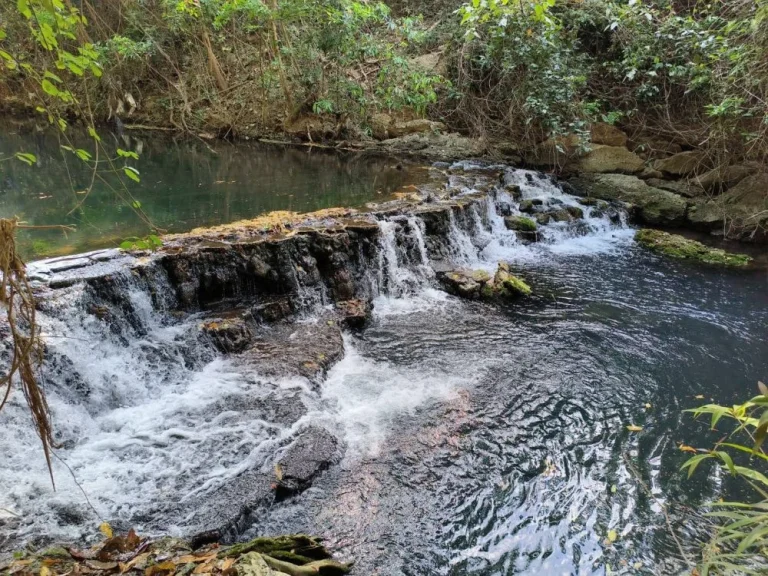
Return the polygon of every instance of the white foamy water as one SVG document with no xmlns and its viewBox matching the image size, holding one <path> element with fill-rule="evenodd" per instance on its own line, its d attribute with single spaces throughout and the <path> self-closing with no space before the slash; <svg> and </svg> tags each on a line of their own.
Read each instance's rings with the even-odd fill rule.
<svg viewBox="0 0 768 576">
<path fill-rule="evenodd" d="M 426 366 L 420 366 L 415 368 L 398 366 L 388 362 L 366 358 L 359 353 L 349 337 L 345 337 L 345 357 L 330 370 L 323 386 L 323 397 L 343 431 L 348 447 L 348 456 L 375 456 L 396 428 L 403 418 L 415 415 L 421 409 L 438 402 L 448 401 L 456 397 L 458 390 L 469 385 L 466 380 Z"/>
</svg>

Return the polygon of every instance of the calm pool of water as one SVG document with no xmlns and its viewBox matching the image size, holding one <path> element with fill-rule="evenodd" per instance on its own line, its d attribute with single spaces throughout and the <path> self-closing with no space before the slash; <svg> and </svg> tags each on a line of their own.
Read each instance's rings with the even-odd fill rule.
<svg viewBox="0 0 768 576">
<path fill-rule="evenodd" d="M 95 179 L 91 170 L 71 154 L 61 150 L 58 135 L 6 123 L 0 127 L 0 217 L 16 216 L 31 225 L 73 225 L 77 231 L 65 234 L 56 230 L 25 230 L 19 234 L 20 249 L 25 257 L 32 259 L 116 246 L 128 237 L 144 237 L 152 229 L 129 206 L 136 200 L 155 228 L 169 232 L 184 232 L 196 227 L 230 222 L 277 210 L 304 212 L 339 206 L 354 207 L 385 199 L 401 188 L 420 180 L 424 171 L 416 166 L 401 167 L 392 159 L 362 157 L 316 149 L 282 147 L 259 144 L 206 143 L 190 139 L 174 140 L 165 135 L 127 133 L 119 137 L 103 129 L 101 133 L 107 149 L 114 153 L 119 148 L 139 153 L 139 160 L 128 160 L 140 173 L 141 183 L 134 183 L 124 178 L 125 189 L 103 163 Z M 36 154 L 37 164 L 31 167 L 11 158 L 18 151 Z M 89 151 L 93 148 L 88 138 L 74 137 L 78 145 Z M 114 164 L 120 168 L 126 161 L 119 158 Z M 93 180 L 93 186 L 88 194 L 83 193 Z"/>
</svg>

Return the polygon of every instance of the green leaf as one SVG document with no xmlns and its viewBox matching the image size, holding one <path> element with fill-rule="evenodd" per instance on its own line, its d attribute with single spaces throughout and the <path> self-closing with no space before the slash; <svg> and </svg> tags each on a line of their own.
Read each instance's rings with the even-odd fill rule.
<svg viewBox="0 0 768 576">
<path fill-rule="evenodd" d="M 67 126 L 67 122 L 64 119 L 60 118 L 57 121 L 59 127 L 62 132 L 66 131 Z"/>
<path fill-rule="evenodd" d="M 34 165 L 37 161 L 35 154 L 18 152 L 14 155 L 17 159 L 29 165 Z"/>
<path fill-rule="evenodd" d="M 44 79 L 41 83 L 41 87 L 43 91 L 50 95 L 54 97 L 59 97 L 60 91 L 48 79 Z"/>
<path fill-rule="evenodd" d="M 126 165 L 123 169 L 125 175 L 132 180 L 136 182 L 140 182 L 139 171 L 134 168 L 127 166 Z"/>
<path fill-rule="evenodd" d="M 84 161 L 87 161 L 91 159 L 91 154 L 85 150 L 83 149 L 77 149 L 76 148 L 75 153 L 78 157 L 79 158 Z"/>
<path fill-rule="evenodd" d="M 93 127 L 89 127 L 88 130 L 88 134 L 94 139 L 98 142 L 100 142 L 101 138 Z"/>
<path fill-rule="evenodd" d="M 131 203 L 131 207 L 137 210 L 140 209 L 141 209 L 141 203 L 137 200 L 135 200 Z"/>
<path fill-rule="evenodd" d="M 28 4 L 28 0 L 17 0 L 17 6 L 18 10 L 22 15 L 28 19 L 32 18 L 32 13 L 30 9 Z"/>
<path fill-rule="evenodd" d="M 56 75 L 51 72 L 46 70 L 44 73 L 44 78 L 56 81 L 57 82 L 61 83 L 62 81 L 60 77 Z"/>
<path fill-rule="evenodd" d="M 698 465 L 704 460 L 714 457 L 708 453 L 706 454 L 701 454 L 694 456 L 689 459 L 682 465 L 681 469 L 688 468 L 688 478 L 690 478 Z"/>
<path fill-rule="evenodd" d="M 714 453 L 725 463 L 728 468 L 730 473 L 735 476 L 736 474 L 735 466 L 731 457 L 727 452 L 718 451 Z"/>
<path fill-rule="evenodd" d="M 0 28 L 0 41 L 6 39 L 7 35 L 4 29 Z"/>
<path fill-rule="evenodd" d="M 130 158 L 138 160 L 139 157 L 138 154 L 132 151 L 127 151 L 120 148 L 118 148 L 117 151 L 118 156 L 126 158 Z"/>
<path fill-rule="evenodd" d="M 119 244 L 120 249 L 125 250 L 129 250 L 133 249 L 134 245 L 133 241 L 126 240 L 126 241 L 121 242 L 120 246 Z"/>
<path fill-rule="evenodd" d="M 101 69 L 97 64 L 93 63 L 91 64 L 90 65 L 90 69 L 92 73 L 96 78 L 100 78 L 103 74 Z"/>
<path fill-rule="evenodd" d="M 756 481 L 761 483 L 766 486 L 768 486 L 768 477 L 757 471 L 752 469 L 740 466 L 735 466 L 734 469 L 737 473 L 745 477 Z"/>
</svg>

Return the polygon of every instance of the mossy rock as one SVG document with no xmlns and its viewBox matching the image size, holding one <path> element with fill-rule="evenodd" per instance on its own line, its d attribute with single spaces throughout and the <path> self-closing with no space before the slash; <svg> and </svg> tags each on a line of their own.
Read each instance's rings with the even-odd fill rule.
<svg viewBox="0 0 768 576">
<path fill-rule="evenodd" d="M 527 283 L 518 277 L 511 274 L 508 264 L 504 263 L 499 263 L 494 279 L 493 286 L 495 294 L 508 297 L 513 297 L 528 296 L 532 294 L 532 289 Z"/>
<path fill-rule="evenodd" d="M 510 230 L 524 232 L 535 232 L 537 229 L 537 224 L 533 219 L 521 216 L 508 216 L 504 220 L 506 228 Z"/>
<path fill-rule="evenodd" d="M 656 253 L 676 258 L 699 261 L 704 263 L 738 267 L 745 266 L 753 259 L 749 255 L 726 252 L 725 250 L 709 247 L 697 241 L 686 238 L 682 236 L 652 229 L 640 229 L 635 235 L 635 240 L 642 246 Z"/>
</svg>

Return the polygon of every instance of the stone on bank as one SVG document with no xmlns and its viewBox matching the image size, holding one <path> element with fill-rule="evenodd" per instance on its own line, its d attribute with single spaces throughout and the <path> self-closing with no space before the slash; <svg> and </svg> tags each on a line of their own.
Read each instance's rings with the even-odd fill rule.
<svg viewBox="0 0 768 576">
<path fill-rule="evenodd" d="M 745 266 L 753 259 L 747 255 L 727 252 L 725 250 L 709 247 L 697 241 L 678 235 L 651 229 L 642 229 L 636 232 L 635 239 L 640 245 L 658 254 L 680 259 L 692 260 L 710 264 L 717 264 L 727 266 Z"/>
</svg>

